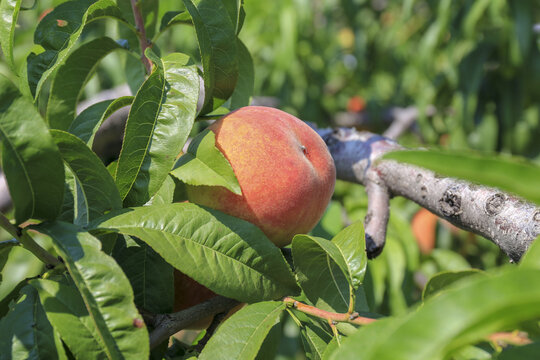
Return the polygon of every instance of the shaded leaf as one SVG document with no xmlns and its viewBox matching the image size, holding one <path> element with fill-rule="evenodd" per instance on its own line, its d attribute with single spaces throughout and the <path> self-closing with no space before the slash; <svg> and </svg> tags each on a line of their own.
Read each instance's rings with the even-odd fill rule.
<svg viewBox="0 0 540 360">
<path fill-rule="evenodd" d="M 30 218 L 53 219 L 57 217 L 61 208 L 64 190 L 64 169 L 59 152 L 51 137 L 45 124 L 31 102 L 22 96 L 11 82 L 0 75 L 0 138 L 2 142 L 2 167 L 6 177 L 15 210 L 15 218 L 18 224 Z"/>
<path fill-rule="evenodd" d="M 102 37 L 90 41 L 82 45 L 67 56 L 65 63 L 59 66 L 52 83 L 47 107 L 46 118 L 50 128 L 64 130 L 68 130 L 71 126 L 76 114 L 76 107 L 78 99 L 84 87 L 93 74 L 97 65 L 101 59 L 113 51 L 123 49 L 118 43 L 107 37 Z"/>
<path fill-rule="evenodd" d="M 152 73 L 141 87 L 135 98 L 129 114 L 126 126 L 123 145 L 119 158 L 116 173 L 116 183 L 126 206 L 133 206 L 145 204 L 159 189 L 173 165 L 176 157 L 180 152 L 191 130 L 195 118 L 199 87 L 199 80 L 196 66 L 187 66 L 189 59 L 185 54 L 173 53 L 158 61 Z"/>
<path fill-rule="evenodd" d="M 191 142 L 186 153 L 181 156 L 176 163 L 171 174 L 178 179 L 189 185 L 197 185 L 220 186 L 225 187 L 237 195 L 241 195 L 241 189 L 230 163 L 215 145 L 215 134 L 210 130 L 206 129 L 195 137 Z"/>
<path fill-rule="evenodd" d="M 427 168 L 443 175 L 460 178 L 509 191 L 536 203 L 540 205 L 540 188 L 538 180 L 540 176 L 540 167 L 517 158 L 503 157 L 497 157 L 466 152 L 446 151 L 431 150 L 429 151 L 407 151 L 393 152 L 385 155 L 384 159 L 392 159 Z"/>
<path fill-rule="evenodd" d="M 97 1 L 87 0 L 75 0 L 65 2 L 59 5 L 42 19 L 34 32 L 34 43 L 42 46 L 44 51 L 38 54 L 32 52 L 27 59 L 27 77 L 31 92 L 34 97 L 39 95 L 42 85 L 56 69 L 61 64 L 65 61 L 67 56 L 73 48 L 85 25 L 95 20 L 106 17 L 112 17 L 130 26 L 124 19 L 120 10 L 112 0 L 101 0 Z M 132 31 L 137 32 L 132 26 Z"/>
<path fill-rule="evenodd" d="M 202 60 L 205 94 L 205 98 L 202 113 L 208 113 L 222 105 L 233 93 L 238 79 L 238 66 L 236 28 L 237 24 L 233 22 L 227 10 L 238 6 L 236 0 L 203 0 L 197 1 L 183 0 L 185 6 L 192 18 L 196 33 Z"/>
<path fill-rule="evenodd" d="M 0 47 L 8 65 L 13 72 L 17 72 L 15 66 L 13 56 L 13 47 L 14 35 L 21 5 L 21 0 L 2 0 L 0 3 Z"/>
<path fill-rule="evenodd" d="M 154 205 L 169 204 L 173 202 L 176 187 L 176 183 L 174 179 L 169 174 L 163 183 L 161 187 L 146 205 Z"/>
<path fill-rule="evenodd" d="M 41 303 L 46 313 L 48 319 L 63 340 L 74 355 L 80 357 L 96 359 L 101 359 L 112 358 L 112 354 L 108 353 L 107 348 L 103 344 L 94 322 L 87 309 L 83 299 L 77 288 L 71 283 L 65 280 L 56 281 L 41 279 L 30 280 L 30 284 L 37 289 Z"/>
<path fill-rule="evenodd" d="M 126 96 L 111 100 L 107 100 L 91 105 L 80 113 L 73 121 L 67 131 L 82 139 L 89 147 L 92 147 L 95 135 L 105 120 L 115 112 L 121 108 L 129 105 L 133 102 L 134 98 L 133 96 Z"/>
<path fill-rule="evenodd" d="M 135 327 L 133 322 L 141 318 L 134 305 L 134 296 L 128 280 L 113 258 L 100 251 L 101 242 L 86 232 L 78 232 L 78 228 L 72 224 L 57 222 L 40 224 L 36 229 L 52 238 L 54 248 L 64 261 L 66 267 L 82 297 L 92 320 L 101 340 L 101 345 L 105 350 L 108 358 L 147 358 L 149 353 L 149 346 L 148 333 L 145 327 Z"/>
<path fill-rule="evenodd" d="M 148 244 L 168 262 L 180 271 L 218 294 L 246 302 L 276 299 L 297 292 L 297 287 L 293 276 L 279 249 L 272 244 L 260 230 L 250 223 L 227 215 L 215 210 L 205 208 L 189 203 L 148 206 L 115 212 L 96 220 L 90 227 L 94 229 L 108 229 L 139 238 Z"/>
<path fill-rule="evenodd" d="M 262 302 L 250 305 L 243 308 L 233 315 L 217 329 L 216 333 L 212 336 L 198 358 L 202 360 L 207 359 L 235 359 L 239 360 L 246 359 L 254 359 L 267 335 L 270 331 L 279 321 L 281 314 L 284 310 L 285 306 L 283 302 Z"/>
<path fill-rule="evenodd" d="M 538 354 L 540 354 L 540 342 L 536 342 L 534 343 L 505 349 L 501 352 L 497 358 L 497 360 L 535 360 L 538 358 Z"/>
<path fill-rule="evenodd" d="M 304 326 L 301 329 L 301 338 L 304 349 L 306 353 L 306 357 L 311 360 L 319 360 L 323 358 L 323 354 L 328 344 L 332 340 L 332 336 L 327 332 L 320 326 L 313 322 L 303 323 Z"/>
<path fill-rule="evenodd" d="M 122 203 L 117 189 L 113 179 L 99 158 L 76 136 L 60 130 L 51 130 L 50 132 L 59 149 L 64 161 L 70 169 L 74 177 L 75 185 L 73 196 L 73 205 L 75 212 L 73 222 L 79 225 L 85 225 L 90 221 L 114 209 L 118 209 L 122 207 Z"/>
<path fill-rule="evenodd" d="M 13 359 L 67 359 L 62 343 L 51 326 L 39 301 L 38 295 L 35 289 L 30 286 L 25 286 L 21 291 L 21 295 L 16 304 L 13 305 L 7 315 L 0 320 L 0 354 L 2 354 L 2 358 Z"/>
<path fill-rule="evenodd" d="M 147 244 L 137 239 L 126 236 L 120 236 L 117 241 L 112 255 L 118 263 L 128 278 L 135 294 L 135 304 L 139 307 L 154 313 L 170 313 L 173 309 L 174 294 L 173 287 L 173 267 L 169 264 Z"/>
</svg>

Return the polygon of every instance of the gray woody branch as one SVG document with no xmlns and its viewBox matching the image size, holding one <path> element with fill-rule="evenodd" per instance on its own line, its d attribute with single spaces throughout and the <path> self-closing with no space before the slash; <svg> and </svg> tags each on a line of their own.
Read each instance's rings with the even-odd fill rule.
<svg viewBox="0 0 540 360">
<path fill-rule="evenodd" d="M 386 152 L 405 149 L 392 140 L 381 136 L 366 132 L 359 132 L 354 129 L 339 128 L 335 130 L 327 129 L 315 129 L 326 143 L 335 161 L 338 179 L 358 183 L 365 186 L 368 197 L 368 211 L 365 219 L 366 241 L 366 249 L 369 258 L 377 257 L 384 247 L 389 210 L 389 198 L 393 196 L 402 196 L 413 201 L 442 218 L 463 229 L 471 231 L 492 241 L 514 261 L 518 261 L 532 242 L 540 233 L 540 208 L 517 197 L 503 192 L 497 189 L 478 185 L 457 179 L 439 176 L 432 171 L 390 160 L 379 160 Z"/>
</svg>

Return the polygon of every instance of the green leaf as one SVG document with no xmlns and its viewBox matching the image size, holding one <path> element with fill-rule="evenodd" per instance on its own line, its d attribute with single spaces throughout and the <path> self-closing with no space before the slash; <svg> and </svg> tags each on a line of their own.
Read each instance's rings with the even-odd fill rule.
<svg viewBox="0 0 540 360">
<path fill-rule="evenodd" d="M 73 284 L 65 279 L 60 281 L 56 281 L 41 279 L 30 280 L 30 284 L 38 291 L 40 300 L 48 319 L 68 347 L 75 356 L 83 358 L 91 358 L 95 359 L 112 358 L 107 352 L 107 348 L 103 345 L 100 335 L 86 307 L 85 303 L 78 290 Z"/>
<path fill-rule="evenodd" d="M 465 258 L 458 253 L 451 250 L 445 249 L 435 249 L 429 254 L 437 264 L 440 269 L 444 271 L 458 271 L 470 269 L 470 265 Z"/>
<path fill-rule="evenodd" d="M 63 159 L 73 175 L 76 187 L 73 195 L 74 223 L 80 225 L 85 225 L 92 220 L 114 209 L 120 209 L 122 206 L 122 202 L 113 179 L 101 161 L 86 145 L 82 140 L 71 134 L 60 130 L 51 130 L 50 132 L 59 149 Z"/>
<path fill-rule="evenodd" d="M 2 358 L 13 359 L 67 359 L 63 346 L 60 340 L 50 324 L 40 303 L 38 295 L 35 289 L 30 286 L 25 286 L 21 291 L 21 296 L 15 305 L 13 305 L 7 315 L 0 320 L 0 354 L 2 354 Z"/>
<path fill-rule="evenodd" d="M 298 292 L 294 278 L 279 249 L 273 245 L 259 229 L 247 222 L 224 214 L 216 210 L 208 209 L 189 203 L 177 203 L 173 204 L 149 206 L 114 212 L 91 224 L 92 229 L 106 229 L 137 237 L 148 244 L 169 263 L 186 275 L 217 293 L 244 302 L 251 302 L 275 299 Z"/>
<path fill-rule="evenodd" d="M 149 342 L 146 327 L 136 327 L 134 323 L 142 320 L 134 304 L 134 296 L 129 281 L 113 258 L 100 251 L 101 242 L 86 232 L 78 232 L 78 228 L 71 224 L 59 222 L 41 224 L 35 228 L 53 239 L 53 246 L 56 251 L 63 259 L 66 267 L 82 297 L 92 320 L 94 326 L 101 340 L 101 345 L 109 358 L 148 358 L 149 352 Z"/>
<path fill-rule="evenodd" d="M 304 349 L 306 353 L 307 358 L 311 360 L 319 360 L 323 358 L 323 354 L 328 344 L 332 340 L 332 336 L 327 332 L 319 325 L 313 322 L 303 323 L 303 327 L 301 327 L 301 338 Z"/>
<path fill-rule="evenodd" d="M 171 27 L 175 25 L 182 24 L 192 24 L 191 15 L 186 11 L 169 11 L 164 14 L 161 20 L 158 36 L 160 35 Z"/>
<path fill-rule="evenodd" d="M 246 306 L 233 315 L 219 327 L 215 334 L 210 339 L 199 356 L 200 360 L 210 359 L 214 360 L 225 359 L 235 359 L 239 360 L 248 359 L 254 359 L 258 352 L 264 340 L 274 325 L 278 323 L 285 306 L 283 302 L 262 302 Z"/>
<path fill-rule="evenodd" d="M 181 156 L 176 163 L 171 174 L 178 179 L 189 185 L 197 185 L 220 186 L 224 187 L 236 194 L 241 195 L 241 189 L 230 163 L 215 145 L 215 134 L 210 130 L 206 129 L 195 137 L 190 144 L 186 153 Z"/>
<path fill-rule="evenodd" d="M 505 349 L 501 352 L 497 358 L 497 360 L 535 360 L 538 358 L 538 354 L 540 354 L 540 342 L 533 343 L 521 346 L 513 347 Z"/>
<path fill-rule="evenodd" d="M 75 0 L 62 3 L 44 17 L 38 25 L 34 34 L 34 43 L 40 45 L 45 50 L 39 54 L 31 53 L 27 59 L 27 75 L 31 93 L 35 98 L 39 95 L 43 84 L 56 69 L 65 61 L 67 56 L 73 48 L 85 25 L 95 20 L 107 17 L 111 17 L 121 21 L 130 26 L 124 19 L 120 10 L 112 0 Z M 135 33 L 135 29 L 131 27 Z"/>
<path fill-rule="evenodd" d="M 306 235 L 297 235 L 293 238 L 292 245 L 292 249 L 293 259 L 298 281 L 302 289 L 307 297 L 315 306 L 327 311 L 344 312 L 348 311 L 350 299 L 350 285 L 352 281 L 348 274 L 348 266 L 339 249 L 334 243 L 328 240 Z"/>
<path fill-rule="evenodd" d="M 13 55 L 13 46 L 14 36 L 21 4 L 21 0 L 2 0 L 0 3 L 0 47 L 7 63 L 11 70 L 16 73 L 17 71 L 15 67 Z"/>
<path fill-rule="evenodd" d="M 254 64 L 249 51 L 240 39 L 237 39 L 238 57 L 238 66 L 240 70 L 238 76 L 238 80 L 234 91 L 230 100 L 230 109 L 233 110 L 250 104 L 250 100 L 254 90 L 254 81 L 255 77 L 254 70 Z"/>
<path fill-rule="evenodd" d="M 172 312 L 174 299 L 173 280 L 173 267 L 169 264 L 147 244 L 135 238 L 120 236 L 117 241 L 112 255 L 118 263 L 128 278 L 135 294 L 135 304 L 139 307 L 154 313 L 168 313 Z"/>
<path fill-rule="evenodd" d="M 106 100 L 92 105 L 84 110 L 74 119 L 69 128 L 68 132 L 73 134 L 85 142 L 90 148 L 92 147 L 95 135 L 104 121 L 115 112 L 121 108 L 132 104 L 134 97 L 132 96 L 126 96 L 111 100 Z"/>
<path fill-rule="evenodd" d="M 199 88 L 199 80 L 196 66 L 186 65 L 189 59 L 185 54 L 173 53 L 160 60 L 152 73 L 141 87 L 135 98 L 129 114 L 126 126 L 123 146 L 119 157 L 116 175 L 116 183 L 126 206 L 135 206 L 144 204 L 158 191 L 174 163 L 176 157 L 180 152 L 191 130 L 196 114 L 196 110 Z"/>
<path fill-rule="evenodd" d="M 529 267 L 533 268 L 540 269 L 540 235 L 532 243 L 527 251 L 524 255 L 520 262 L 520 267 Z"/>
<path fill-rule="evenodd" d="M 113 51 L 123 49 L 118 43 L 107 37 L 102 37 L 90 41 L 82 45 L 75 50 L 66 58 L 65 63 L 59 66 L 52 83 L 47 107 L 46 118 L 50 128 L 64 130 L 68 130 L 72 124 L 76 114 L 76 108 L 77 102 L 84 87 L 93 74 L 97 65 L 101 59 Z"/>
<path fill-rule="evenodd" d="M 205 98 L 202 113 L 208 113 L 222 105 L 233 94 L 238 78 L 238 69 L 236 25 L 232 20 L 227 10 L 237 6 L 237 0 L 201 0 L 197 1 L 183 0 L 185 6 L 192 18 L 195 28 L 202 61 L 205 94 Z"/>
<path fill-rule="evenodd" d="M 10 240 L 0 241 L 0 271 L 2 271 L 10 253 L 11 249 L 15 246 L 19 246 L 20 244 L 17 240 L 13 239 Z"/>
<path fill-rule="evenodd" d="M 57 217 L 61 208 L 64 190 L 64 169 L 59 152 L 51 137 L 45 124 L 31 102 L 22 96 L 10 81 L 0 75 L 0 138 L 2 142 L 2 165 L 10 191 L 15 210 L 15 218 L 18 224 L 30 218 L 53 219 Z"/>
<path fill-rule="evenodd" d="M 346 272 L 347 276 L 351 279 L 353 287 L 356 289 L 361 285 L 364 277 L 367 264 L 367 256 L 365 250 L 364 228 L 362 222 L 358 222 L 349 226 L 340 232 L 332 239 L 332 243 L 336 245 L 346 263 L 347 268 Z"/>
<path fill-rule="evenodd" d="M 516 158 L 491 156 L 467 152 L 428 150 L 430 151 L 407 151 L 393 152 L 385 155 L 384 159 L 392 159 L 427 168 L 446 176 L 456 177 L 494 187 L 514 193 L 540 205 L 540 167 Z"/>
<path fill-rule="evenodd" d="M 471 270 L 453 271 L 446 271 L 438 273 L 432 276 L 428 281 L 424 288 L 422 295 L 422 300 L 424 301 L 431 297 L 435 295 L 455 282 L 472 275 L 480 274 L 482 273 L 480 270 L 472 269 Z"/>
<path fill-rule="evenodd" d="M 168 175 L 163 183 L 161 187 L 146 205 L 154 205 L 171 204 L 173 201 L 176 188 L 176 183 L 174 179 L 169 175 Z"/>
<path fill-rule="evenodd" d="M 379 360 L 394 359 L 442 359 L 463 346 L 480 341 L 486 336 L 494 332 L 510 328 L 524 321 L 536 319 L 540 316 L 540 270 L 532 269 L 511 268 L 488 277 L 482 276 L 473 276 L 460 282 L 460 285 L 426 301 L 422 307 L 404 317 L 382 320 L 361 328 L 354 334 L 333 354 L 332 359 L 375 359 Z"/>
</svg>

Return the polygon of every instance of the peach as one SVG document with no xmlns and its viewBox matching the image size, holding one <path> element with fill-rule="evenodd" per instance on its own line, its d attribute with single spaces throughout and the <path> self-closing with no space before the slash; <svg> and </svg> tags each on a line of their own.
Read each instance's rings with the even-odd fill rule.
<svg viewBox="0 0 540 360">
<path fill-rule="evenodd" d="M 295 234 L 309 232 L 321 218 L 333 193 L 336 175 L 333 161 L 325 143 L 316 132 L 299 119 L 283 111 L 268 107 L 248 106 L 239 109 L 225 116 L 210 126 L 216 137 L 216 146 L 230 162 L 242 191 L 242 195 L 237 195 L 222 187 L 200 186 L 187 186 L 188 201 L 216 209 L 236 217 L 249 221 L 259 227 L 273 243 L 280 247 L 289 244 Z"/>
</svg>

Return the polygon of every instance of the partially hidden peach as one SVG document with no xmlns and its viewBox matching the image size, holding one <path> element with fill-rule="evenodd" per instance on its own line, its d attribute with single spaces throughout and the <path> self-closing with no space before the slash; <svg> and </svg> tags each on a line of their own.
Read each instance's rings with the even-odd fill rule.
<svg viewBox="0 0 540 360">
<path fill-rule="evenodd" d="M 229 161 L 241 187 L 242 195 L 237 195 L 222 187 L 198 186 L 187 186 L 187 194 L 190 202 L 207 206 L 253 223 L 261 229 L 273 243 L 280 247 L 289 244 L 295 234 L 309 232 L 321 218 L 333 193 L 336 174 L 333 161 L 325 143 L 317 133 L 301 120 L 283 111 L 269 107 L 250 106 L 239 109 L 225 116 L 211 125 L 209 129 L 215 133 L 217 147 Z"/>
<path fill-rule="evenodd" d="M 281 247 L 288 245 L 295 234 L 309 232 L 321 218 L 333 193 L 336 175 L 334 163 L 325 143 L 316 132 L 299 119 L 283 111 L 267 107 L 249 106 L 237 110 L 225 116 L 211 125 L 209 129 L 215 133 L 216 146 L 224 155 L 230 163 L 240 185 L 242 195 L 237 195 L 223 187 L 199 186 L 187 185 L 188 201 L 215 209 L 250 222 L 259 227 L 276 246 Z M 213 292 L 176 270 L 175 275 L 175 312 L 187 308 L 214 296 Z M 211 318 L 194 325 L 190 328 L 202 328 L 209 325 Z"/>
</svg>

